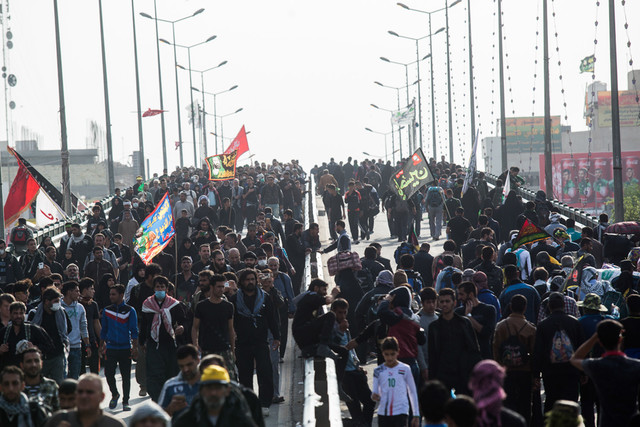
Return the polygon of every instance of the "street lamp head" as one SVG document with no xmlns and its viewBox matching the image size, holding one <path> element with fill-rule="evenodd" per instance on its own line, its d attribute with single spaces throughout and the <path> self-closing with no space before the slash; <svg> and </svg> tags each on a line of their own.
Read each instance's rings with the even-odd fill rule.
<svg viewBox="0 0 640 427">
<path fill-rule="evenodd" d="M 183 70 L 187 70 L 184 66 L 177 64 L 176 63 L 176 67 Z"/>
<path fill-rule="evenodd" d="M 373 156 L 367 152 L 362 151 L 364 152 L 361 153 L 368 156 Z"/>
<path fill-rule="evenodd" d="M 375 81 L 374 80 L 374 84 L 381 86 L 384 86 L 381 82 Z"/>
<path fill-rule="evenodd" d="M 402 3 L 397 3 L 397 5 L 407 10 L 410 10 L 410 8 L 406 5 Z"/>
<path fill-rule="evenodd" d="M 398 37 L 400 37 L 399 34 L 393 31 L 389 30 L 388 33 L 391 35 Z"/>
<path fill-rule="evenodd" d="M 242 111 L 243 111 L 243 107 L 242 107 L 238 109 L 233 113 L 236 114 L 234 113 L 238 113 Z"/>
<path fill-rule="evenodd" d="M 380 57 L 380 59 L 386 62 L 391 62 L 388 58 L 384 57 Z"/>
<path fill-rule="evenodd" d="M 166 44 L 170 45 L 173 44 L 168 41 L 164 39 L 159 39 L 159 41 Z"/>
<path fill-rule="evenodd" d="M 422 58 L 422 60 L 426 60 L 426 59 L 431 57 L 432 55 L 430 54 L 428 54 Z"/>
<path fill-rule="evenodd" d="M 452 4 L 448 6 L 450 8 L 462 2 L 462 0 L 456 0 L 456 1 L 452 3 Z"/>
<path fill-rule="evenodd" d="M 442 32 L 445 31 L 445 27 L 443 27 L 439 28 L 435 33 L 433 33 L 434 35 Z"/>
<path fill-rule="evenodd" d="M 380 107 L 378 107 L 378 106 L 374 104 L 370 104 L 373 108 L 380 109 Z"/>
<path fill-rule="evenodd" d="M 218 36 L 214 35 L 210 37 L 204 42 L 209 42 L 213 40 Z"/>
<path fill-rule="evenodd" d="M 146 13 L 142 12 L 138 13 L 143 17 L 150 19 L 154 19 L 153 17 Z"/>
<path fill-rule="evenodd" d="M 192 86 L 191 89 L 192 90 L 199 92 L 201 91 L 197 88 Z"/>
<path fill-rule="evenodd" d="M 227 64 L 227 62 L 229 61 L 225 60 L 223 61 L 219 64 L 218 65 L 217 67 L 220 67 L 226 64 Z"/>
<path fill-rule="evenodd" d="M 239 85 L 235 85 L 231 87 L 227 90 L 230 91 L 231 91 L 239 87 L 237 86 Z"/>
<path fill-rule="evenodd" d="M 204 12 L 205 9 L 203 8 L 200 9 L 194 12 L 192 16 L 195 16 L 203 12 Z"/>
<path fill-rule="evenodd" d="M 367 127 L 365 127 L 365 131 L 366 130 L 370 132 L 373 132 L 373 130 Z"/>
</svg>

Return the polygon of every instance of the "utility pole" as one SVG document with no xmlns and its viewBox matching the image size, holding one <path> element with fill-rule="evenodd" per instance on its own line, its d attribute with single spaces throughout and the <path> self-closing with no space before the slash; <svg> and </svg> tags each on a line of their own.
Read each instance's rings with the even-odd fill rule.
<svg viewBox="0 0 640 427">
<path fill-rule="evenodd" d="M 548 0 L 543 0 L 543 55 L 544 71 L 543 75 L 544 83 L 544 138 L 545 172 L 545 190 L 549 199 L 554 199 L 553 186 L 552 163 L 551 127 L 550 104 L 549 60 L 548 31 L 548 15 L 547 6 Z"/>
<path fill-rule="evenodd" d="M 139 139 L 139 166 L 141 174 L 144 180 L 146 178 L 145 169 L 144 144 L 143 141 L 142 114 L 140 94 L 139 71 L 137 49 L 137 42 L 135 20 L 135 15 L 134 0 L 131 0 L 132 15 L 133 37 L 134 56 L 135 74 L 136 90 L 137 112 L 138 137 Z"/>
<path fill-rule="evenodd" d="M 60 113 L 61 139 L 61 160 L 62 176 L 63 198 L 63 209 L 67 215 L 71 216 L 73 213 L 71 203 L 70 178 L 69 169 L 69 156 L 67 140 L 66 115 L 63 80 L 62 62 L 60 38 L 59 26 L 58 7 L 57 0 L 53 0 L 54 8 L 55 32 L 57 60 L 58 84 L 59 103 Z"/>
<path fill-rule="evenodd" d="M 500 129 L 501 151 L 501 172 L 502 172 L 508 169 L 507 145 L 506 130 L 505 97 L 504 88 L 503 44 L 502 29 L 502 23 L 501 0 L 497 0 L 498 8 L 498 29 L 499 65 L 500 110 Z M 546 147 L 545 149 L 545 156 L 546 154 Z"/>
<path fill-rule="evenodd" d="M 467 6 L 468 12 L 468 42 L 469 68 L 470 90 L 470 110 L 471 140 L 471 147 L 473 147 L 476 134 L 475 123 L 475 112 L 474 85 L 473 76 L 472 43 L 472 34 L 471 11 L 471 0 L 467 0 L 468 4 Z M 498 0 L 499 4 L 500 0 Z"/>
<path fill-rule="evenodd" d="M 98 0 L 99 6 L 100 31 L 103 80 L 104 99 L 105 109 L 106 131 L 107 155 L 107 164 L 108 180 L 109 194 L 113 194 L 115 189 L 115 183 L 113 157 L 112 146 L 112 142 L 109 99 L 108 84 L 104 35 L 102 4 L 102 0 Z"/>
<path fill-rule="evenodd" d="M 154 0 L 154 16 L 156 35 L 157 63 L 158 61 L 158 71 L 159 91 L 160 109 L 164 111 L 163 96 L 162 80 L 161 73 L 161 65 L 159 45 L 158 20 L 157 17 L 157 4 L 156 0 Z M 161 123 L 162 141 L 163 163 L 163 175 L 165 169 L 168 173 L 167 153 L 166 140 L 165 124 L 164 117 L 164 113 L 160 114 Z"/>
<path fill-rule="evenodd" d="M 433 56 L 432 43 L 431 13 L 429 13 L 429 44 L 430 64 L 430 75 L 431 97 L 431 104 L 432 126 L 432 135 L 433 153 L 433 157 L 437 162 L 437 147 L 436 134 L 435 111 L 434 86 Z"/>
<path fill-rule="evenodd" d="M 615 223 L 624 221 L 624 200 L 622 174 L 622 159 L 620 130 L 618 88 L 617 63 L 616 31 L 615 22 L 615 1 L 609 0 L 609 21 L 610 43 L 610 59 L 611 81 L 611 98 L 612 132 L 613 166 Z"/>
<path fill-rule="evenodd" d="M 450 55 L 449 32 L 449 13 L 448 0 L 445 0 L 446 40 L 447 71 L 447 85 L 448 107 L 448 128 L 449 136 L 448 134 L 449 144 L 449 162 L 454 162 L 453 130 L 452 115 L 451 77 L 450 68 Z"/>
</svg>

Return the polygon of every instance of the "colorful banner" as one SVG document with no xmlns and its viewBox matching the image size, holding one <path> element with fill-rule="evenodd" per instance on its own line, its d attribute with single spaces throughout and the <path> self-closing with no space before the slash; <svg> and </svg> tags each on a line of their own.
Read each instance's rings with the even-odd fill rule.
<svg viewBox="0 0 640 427">
<path fill-rule="evenodd" d="M 589 72 L 594 72 L 595 56 L 596 55 L 591 55 L 582 59 L 580 65 L 579 70 L 580 68 L 580 73 Z"/>
<path fill-rule="evenodd" d="M 613 172 L 612 155 L 608 153 L 583 153 L 565 154 L 552 154 L 552 169 L 554 197 L 572 207 L 594 209 L 600 211 L 604 210 L 605 205 L 613 200 Z M 622 153 L 623 181 L 624 188 L 639 183 L 640 171 L 640 151 L 627 151 Z M 545 188 L 544 155 L 539 155 L 540 172 L 540 188 Z"/>
<path fill-rule="evenodd" d="M 505 119 L 506 127 L 507 153 L 522 153 L 527 152 L 540 153 L 544 152 L 544 117 L 518 117 Z M 552 151 L 559 152 L 562 150 L 560 116 L 551 116 L 551 133 Z"/>
<path fill-rule="evenodd" d="M 237 150 L 227 154 L 223 154 L 211 156 L 205 159 L 209 170 L 209 180 L 214 181 L 221 181 L 235 178 L 236 165 L 238 154 Z"/>
<path fill-rule="evenodd" d="M 619 111 L 619 119 L 621 127 L 633 127 L 640 126 L 640 103 L 637 99 L 638 94 L 634 91 L 619 91 L 618 95 Z M 597 112 L 598 118 L 598 127 L 611 127 L 612 120 L 611 111 L 611 91 L 600 91 L 597 98 L 598 104 Z"/>
<path fill-rule="evenodd" d="M 245 152 L 249 151 L 248 141 L 245 130 L 244 124 L 241 129 L 237 135 L 227 148 L 222 154 L 230 154 L 234 151 L 237 151 L 237 158 L 240 158 Z"/>
<path fill-rule="evenodd" d="M 412 103 L 403 109 L 392 112 L 392 119 L 391 117 L 392 124 L 396 124 L 396 125 L 412 123 L 415 119 L 415 100 Z"/>
<path fill-rule="evenodd" d="M 137 231 L 133 243 L 134 250 L 138 255 L 147 266 L 157 254 L 161 252 L 175 234 L 170 202 L 167 192 L 158 204 L 155 209 L 142 223 L 140 227 Z"/>
<path fill-rule="evenodd" d="M 546 231 L 541 228 L 537 226 L 526 218 L 525 221 L 518 234 L 512 246 L 512 250 L 514 250 L 521 246 L 539 241 L 544 240 L 551 237 Z"/>
<path fill-rule="evenodd" d="M 394 173 L 390 179 L 390 186 L 396 193 L 400 197 L 404 200 L 408 199 L 414 194 L 423 186 L 435 180 L 421 149 L 419 148 L 404 164 L 402 168 Z"/>
</svg>

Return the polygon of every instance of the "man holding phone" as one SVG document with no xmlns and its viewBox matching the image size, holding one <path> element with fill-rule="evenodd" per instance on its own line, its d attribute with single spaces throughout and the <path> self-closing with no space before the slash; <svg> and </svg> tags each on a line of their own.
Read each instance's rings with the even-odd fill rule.
<svg viewBox="0 0 640 427">
<path fill-rule="evenodd" d="M 210 287 L 202 291 L 209 294 L 209 298 L 201 301 L 196 305 L 192 330 L 192 342 L 201 352 L 203 356 L 209 354 L 218 354 L 224 357 L 230 375 L 235 378 L 235 334 L 233 318 L 234 314 L 234 306 L 223 297 L 225 286 L 229 284 L 223 275 L 215 274 L 209 279 Z"/>
</svg>

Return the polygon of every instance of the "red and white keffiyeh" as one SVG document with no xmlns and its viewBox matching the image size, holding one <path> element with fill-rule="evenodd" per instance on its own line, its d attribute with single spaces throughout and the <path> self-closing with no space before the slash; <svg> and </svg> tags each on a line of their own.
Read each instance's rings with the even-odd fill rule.
<svg viewBox="0 0 640 427">
<path fill-rule="evenodd" d="M 179 304 L 179 301 L 167 295 L 163 301 L 160 307 L 154 295 L 149 297 L 143 302 L 142 309 L 142 313 L 154 313 L 150 334 L 153 341 L 159 344 L 159 339 L 160 325 L 161 321 L 170 336 L 175 339 L 175 335 L 172 324 L 172 320 L 170 310 L 174 307 Z"/>
</svg>

